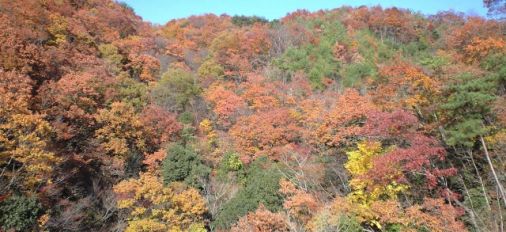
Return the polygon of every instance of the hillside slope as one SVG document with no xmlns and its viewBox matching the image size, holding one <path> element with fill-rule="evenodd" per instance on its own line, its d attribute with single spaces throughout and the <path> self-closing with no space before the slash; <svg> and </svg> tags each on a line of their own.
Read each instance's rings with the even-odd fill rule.
<svg viewBox="0 0 506 232">
<path fill-rule="evenodd" d="M 259 17 L 202 15 L 172 21 L 162 26 L 151 25 L 138 17 L 128 5 L 109 0 L 48 0 L 16 1 L 0 0 L 0 231 L 365 231 L 504 231 L 506 216 L 506 26 L 504 22 L 448 12 L 425 16 L 404 9 L 373 7 L 345 8 L 317 12 L 296 11 L 279 20 L 269 21 Z"/>
</svg>

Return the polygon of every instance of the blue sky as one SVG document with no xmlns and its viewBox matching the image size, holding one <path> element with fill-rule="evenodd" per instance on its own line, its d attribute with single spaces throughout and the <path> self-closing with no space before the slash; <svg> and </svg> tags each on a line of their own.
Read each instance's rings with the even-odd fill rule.
<svg viewBox="0 0 506 232">
<path fill-rule="evenodd" d="M 354 6 L 367 5 L 369 6 L 378 5 L 385 7 L 397 6 L 395 7 L 408 8 L 426 14 L 434 14 L 440 11 L 449 10 L 453 10 L 475 15 L 486 16 L 486 9 L 483 7 L 482 0 L 385 0 L 381 1 L 377 0 L 119 0 L 133 7 L 136 13 L 148 21 L 159 24 L 164 24 L 172 19 L 207 13 L 213 13 L 219 15 L 225 13 L 229 15 L 253 15 L 262 16 L 269 19 L 274 19 L 283 17 L 288 13 L 298 9 L 306 9 L 312 11 L 323 9 L 331 9 L 346 5 Z"/>
</svg>

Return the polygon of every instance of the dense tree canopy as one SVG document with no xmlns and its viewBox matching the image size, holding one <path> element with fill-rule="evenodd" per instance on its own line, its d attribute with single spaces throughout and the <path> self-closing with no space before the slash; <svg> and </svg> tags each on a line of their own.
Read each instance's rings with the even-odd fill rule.
<svg viewBox="0 0 506 232">
<path fill-rule="evenodd" d="M 127 4 L 111 0 L 42 0 L 16 1 L 0 0 L 0 231 L 258 231 L 504 231 L 506 215 L 506 48 L 505 0 L 484 0 L 490 19 L 449 11 L 427 16 L 404 9 L 360 6 L 316 11 L 297 10 L 278 20 L 270 21 L 258 16 L 199 15 L 173 20 L 163 25 L 155 25 L 142 21 Z"/>
</svg>

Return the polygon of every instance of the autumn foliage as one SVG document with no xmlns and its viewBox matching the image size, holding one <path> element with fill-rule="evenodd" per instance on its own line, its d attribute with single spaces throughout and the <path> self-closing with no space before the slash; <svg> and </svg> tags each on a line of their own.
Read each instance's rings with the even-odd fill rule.
<svg viewBox="0 0 506 232">
<path fill-rule="evenodd" d="M 483 1 L 491 16 L 485 18 L 449 11 L 423 16 L 408 9 L 360 6 L 315 11 L 297 10 L 278 20 L 269 20 L 256 16 L 207 14 L 172 20 L 161 26 L 143 21 L 125 2 L 108 0 L 44 0 L 14 1 L 0 0 L 0 231 L 257 231 L 503 231 L 506 214 L 506 165 L 503 155 L 506 149 L 506 45 L 503 1 Z"/>
</svg>

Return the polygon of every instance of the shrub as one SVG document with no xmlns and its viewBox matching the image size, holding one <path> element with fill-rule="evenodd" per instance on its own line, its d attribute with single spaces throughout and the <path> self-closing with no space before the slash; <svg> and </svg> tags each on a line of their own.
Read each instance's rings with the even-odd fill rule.
<svg viewBox="0 0 506 232">
<path fill-rule="evenodd" d="M 176 112 L 180 112 L 184 111 L 185 107 L 190 105 L 190 102 L 196 98 L 200 94 L 201 90 L 196 83 L 196 79 L 192 73 L 181 69 L 176 68 L 174 69 L 170 69 L 164 74 L 162 76 L 160 80 L 152 90 L 151 95 L 154 102 L 158 105 L 165 108 L 170 111 Z"/>
<path fill-rule="evenodd" d="M 167 150 L 167 155 L 162 164 L 162 173 L 164 184 L 168 184 L 172 182 L 184 182 L 189 185 L 198 189 L 202 189 L 202 184 L 208 177 L 210 171 L 208 167 L 203 164 L 199 156 L 194 151 L 183 146 L 178 144 L 172 146 Z"/>
<path fill-rule="evenodd" d="M 30 198 L 22 196 L 13 196 L 0 203 L 0 225 L 3 230 L 28 231 L 36 224 L 38 215 L 41 213 L 41 206 L 37 202 L 35 198 Z"/>
<path fill-rule="evenodd" d="M 255 160 L 245 172 L 245 177 L 246 175 L 244 186 L 238 191 L 237 195 L 224 205 L 217 214 L 216 219 L 213 226 L 220 229 L 227 229 L 240 218 L 248 213 L 257 209 L 259 204 L 263 204 L 270 211 L 275 212 L 281 209 L 283 203 L 283 199 L 279 192 L 279 184 L 280 174 L 268 161 L 265 157 Z"/>
</svg>

